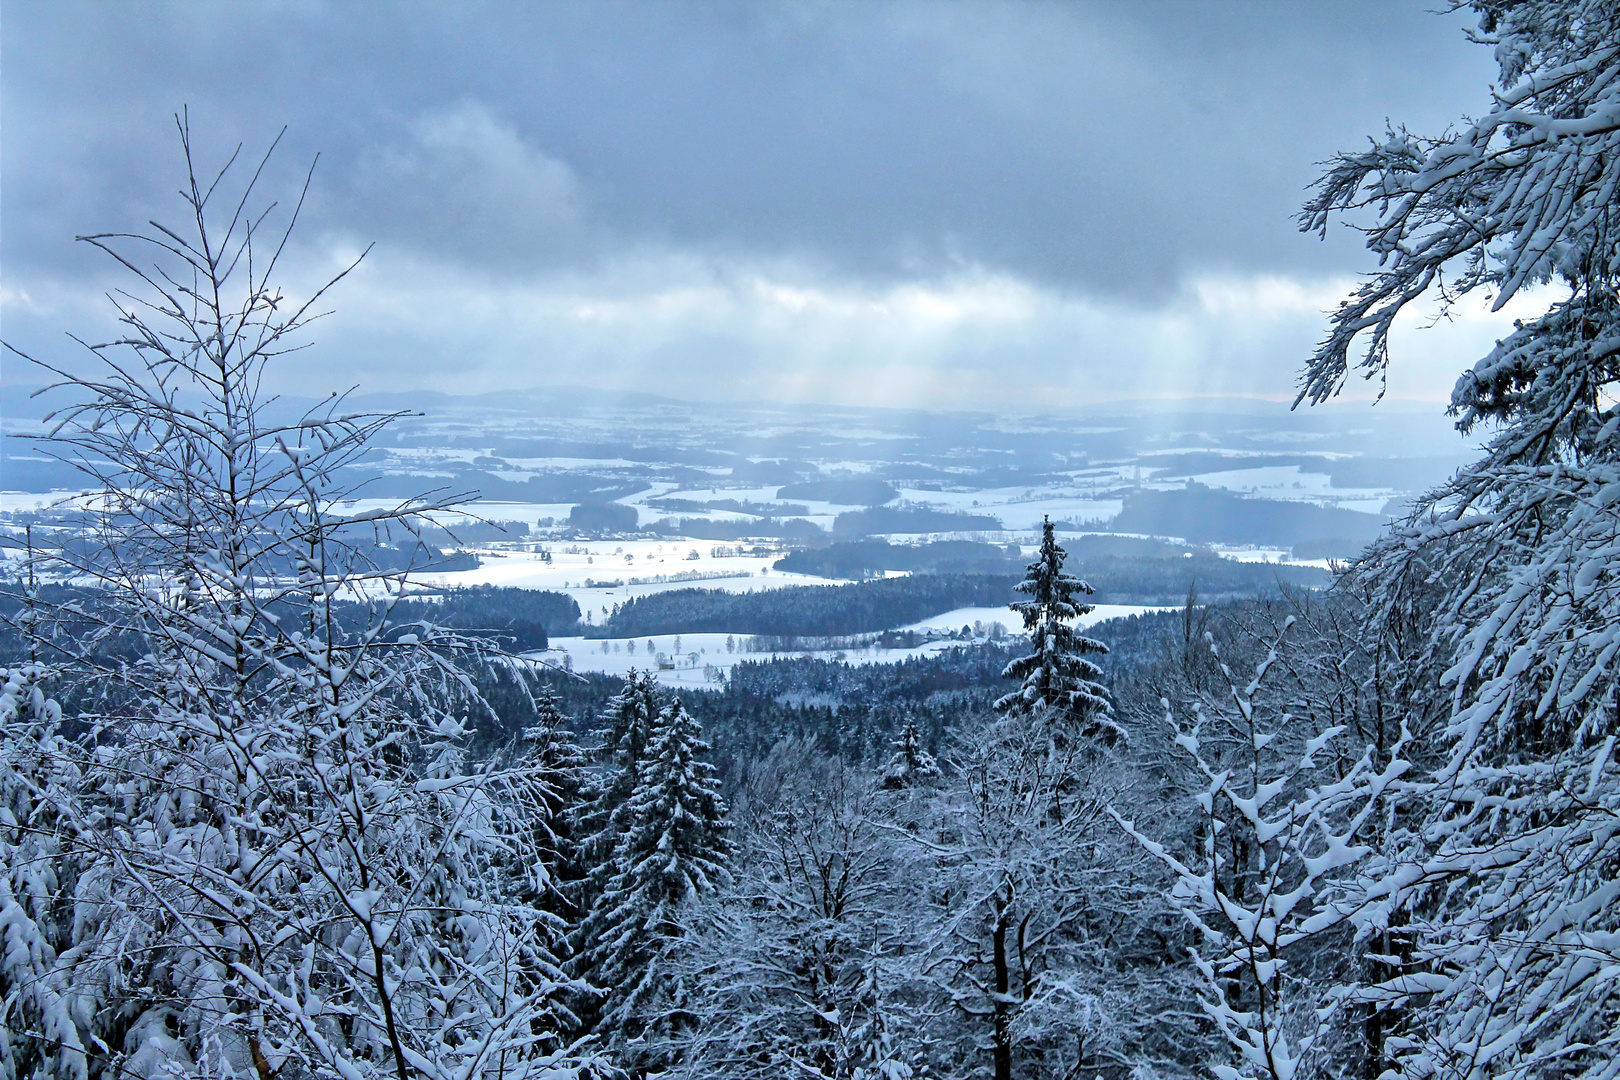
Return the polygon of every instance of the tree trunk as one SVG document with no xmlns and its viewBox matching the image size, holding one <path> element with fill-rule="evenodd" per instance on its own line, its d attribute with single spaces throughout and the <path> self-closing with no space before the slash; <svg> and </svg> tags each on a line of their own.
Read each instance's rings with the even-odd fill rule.
<svg viewBox="0 0 1620 1080">
<path fill-rule="evenodd" d="M 1010 990 L 1010 975 L 1006 943 L 1007 926 L 1005 913 L 998 913 L 992 936 L 995 986 L 996 997 L 993 1004 L 994 1037 L 993 1056 L 995 1080 L 1011 1080 L 1011 1045 L 1009 996 Z"/>
<path fill-rule="evenodd" d="M 1365 1047 L 1362 1074 L 1365 1080 L 1376 1080 L 1383 1071 L 1383 1048 L 1385 1040 L 1385 1034 L 1383 1024 L 1384 1014 L 1376 1004 L 1369 1004 L 1365 1007 L 1364 1033 Z"/>
<path fill-rule="evenodd" d="M 1363 1031 L 1364 1043 L 1363 1077 L 1367 1080 L 1374 1080 L 1383 1074 L 1388 1063 L 1388 1042 L 1391 1035 L 1400 1026 L 1401 1010 L 1395 1005 L 1368 1002 L 1364 1007 Z M 1398 965 L 1375 960 L 1368 962 L 1367 981 L 1375 985 L 1396 977 L 1411 959 L 1412 949 L 1411 936 L 1404 931 L 1404 919 L 1398 919 L 1395 926 L 1385 930 L 1377 942 L 1383 955 L 1399 957 Z"/>
</svg>

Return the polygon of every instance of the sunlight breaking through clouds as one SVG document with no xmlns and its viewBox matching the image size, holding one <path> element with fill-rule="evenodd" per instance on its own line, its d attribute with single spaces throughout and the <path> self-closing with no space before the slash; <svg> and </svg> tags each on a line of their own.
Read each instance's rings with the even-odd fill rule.
<svg viewBox="0 0 1620 1080">
<path fill-rule="evenodd" d="M 1297 367 L 1320 335 L 1324 314 L 1354 286 L 1350 278 L 1304 280 L 1276 275 L 1203 275 L 1160 305 L 1090 296 L 971 266 L 950 276 L 897 283 L 864 283 L 828 277 L 800 264 L 742 265 L 680 252 L 647 252 L 593 269 L 523 278 L 489 276 L 380 250 L 344 287 L 321 351 L 341 351 L 359 369 L 457 392 L 588 378 L 592 385 L 735 400 L 757 398 L 924 407 L 1065 408 L 1125 399 L 1231 395 L 1289 399 Z M 1545 306 L 1547 297 L 1532 293 L 1496 314 L 1473 302 L 1432 326 L 1433 310 L 1407 317 L 1394 342 L 1403 359 L 1392 374 L 1391 398 L 1444 402 L 1456 377 L 1519 317 Z M 336 243 L 319 263 L 327 269 L 355 249 Z M 1345 391 L 1353 399 L 1371 398 L 1378 388 L 1355 381 Z"/>
</svg>

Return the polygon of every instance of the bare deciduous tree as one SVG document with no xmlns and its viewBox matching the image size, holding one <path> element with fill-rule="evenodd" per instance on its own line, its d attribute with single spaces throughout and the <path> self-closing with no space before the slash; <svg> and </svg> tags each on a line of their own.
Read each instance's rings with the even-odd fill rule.
<svg viewBox="0 0 1620 1080">
<path fill-rule="evenodd" d="M 96 627 L 69 659 L 70 674 L 108 690 L 78 755 L 83 781 L 61 803 L 76 881 L 74 935 L 47 974 L 64 983 L 89 1075 L 152 1075 L 175 1064 L 201 1073 L 272 1076 L 288 1067 L 352 1077 L 531 1076 L 568 1054 L 556 999 L 569 984 L 551 957 L 552 923 L 502 892 L 526 828 L 523 803 L 505 797 L 526 778 L 466 760 L 467 724 L 484 706 L 469 671 L 493 656 L 487 644 L 423 623 L 400 627 L 389 615 L 410 581 L 410 554 L 421 554 L 417 523 L 452 499 L 416 498 L 345 517 L 338 507 L 358 494 L 346 471 L 393 415 L 346 412 L 339 396 L 296 416 L 264 389 L 274 362 L 296 348 L 344 270 L 305 299 L 290 299 L 276 283 L 309 181 L 275 228 L 276 205 L 256 202 L 269 153 L 240 181 L 237 152 L 215 176 L 200 175 L 187 120 L 177 117 L 186 170 L 184 225 L 83 237 L 131 274 L 131 286 L 113 295 L 124 334 L 112 342 L 87 344 L 91 374 L 45 363 L 72 402 L 54 413 L 44 446 L 85 475 L 88 541 L 55 551 L 55 572 L 91 589 L 68 612 Z"/>
</svg>

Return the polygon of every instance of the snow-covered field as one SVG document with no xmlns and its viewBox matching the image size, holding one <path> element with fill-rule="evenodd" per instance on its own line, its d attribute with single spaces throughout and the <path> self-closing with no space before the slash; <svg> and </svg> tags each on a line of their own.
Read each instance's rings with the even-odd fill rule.
<svg viewBox="0 0 1620 1080">
<path fill-rule="evenodd" d="M 674 688 L 713 687 L 723 680 L 737 662 L 788 657 L 812 657 L 861 664 L 891 663 L 959 646 L 962 641 L 942 640 L 924 643 L 908 649 L 887 649 L 872 645 L 855 648 L 748 652 L 749 634 L 691 633 L 622 639 L 554 638 L 548 651 L 529 655 L 557 667 L 567 662 L 573 671 L 589 671 L 622 676 L 632 669 L 651 670 L 661 684 Z M 955 632 L 966 626 L 987 633 L 995 622 L 1010 632 L 1020 629 L 1017 615 L 1006 608 L 962 608 L 913 623 L 901 630 Z M 1100 605 L 1075 623 L 1083 629 L 1108 620 L 1169 608 L 1128 605 Z M 675 667 L 659 667 L 661 660 Z"/>
<path fill-rule="evenodd" d="M 532 527 L 543 520 L 566 523 L 574 503 L 535 503 L 489 500 L 480 500 L 469 504 L 465 513 L 455 512 L 441 513 L 433 515 L 435 521 L 453 530 L 456 525 L 475 520 L 500 522 L 515 521 L 526 523 Z M 367 512 L 395 508 L 401 503 L 398 499 L 363 498 L 345 501 L 339 508 L 344 515 L 356 515 Z"/>
<path fill-rule="evenodd" d="M 1289 413 L 1201 413 L 1167 421 L 1127 411 L 1081 422 L 1051 418 L 1028 422 L 964 416 L 939 424 L 883 414 L 768 408 L 735 409 L 666 401 L 553 414 L 483 402 L 434 406 L 439 415 L 401 424 L 402 443 L 377 448 L 380 470 L 419 477 L 423 488 L 507 493 L 434 518 L 449 528 L 466 521 L 523 521 L 529 534 L 496 543 L 477 533 L 484 565 L 477 570 L 425 576 L 431 585 L 494 584 L 568 592 L 597 623 L 605 608 L 648 593 L 691 586 L 743 591 L 828 582 L 769 569 L 783 551 L 775 541 L 640 540 L 575 542 L 564 538 L 578 491 L 625 492 L 617 501 L 635 510 L 641 527 L 669 518 L 697 518 L 747 534 L 758 516 L 714 504 L 742 505 L 778 517 L 802 517 L 826 531 L 852 504 L 776 496 L 788 483 L 869 476 L 891 478 L 902 504 L 995 518 L 1000 529 L 883 536 L 899 544 L 963 538 L 1033 545 L 1042 520 L 1102 525 L 1120 514 L 1123 491 L 1179 488 L 1189 482 L 1259 497 L 1376 513 L 1408 492 L 1391 487 L 1334 487 L 1330 463 L 1367 456 L 1434 455 L 1444 450 L 1394 413 L 1328 424 Z M 33 512 L 56 505 L 74 493 L 3 491 L 0 511 Z M 1291 552 L 1231 545 L 1214 549 L 1223 557 L 1246 561 L 1284 561 Z M 1153 480 L 1176 455 L 1201 454 L 1208 472 Z M 1361 483 L 1420 483 L 1410 470 L 1361 467 Z M 358 499 L 337 507 L 348 514 L 399 507 L 398 499 Z M 24 487 L 39 459 L 18 451 L 10 487 Z M 526 484 L 535 501 L 522 501 L 525 491 L 488 483 L 490 478 Z M 1367 437 L 1377 420 L 1400 436 Z M 549 565 L 534 556 L 536 543 L 552 548 Z M 697 508 L 675 509 L 653 505 L 665 499 Z"/>
<path fill-rule="evenodd" d="M 882 649 L 875 646 L 844 650 L 757 652 L 742 651 L 746 635 L 699 633 L 624 640 L 572 638 L 554 638 L 548 651 L 531 655 L 555 665 L 563 662 L 564 654 L 571 659 L 574 671 L 592 671 L 621 676 L 633 669 L 652 670 L 659 682 L 669 687 L 712 687 L 724 679 L 733 666 L 740 661 L 806 656 L 844 660 L 853 663 L 895 663 L 907 657 L 922 655 L 961 645 L 958 641 L 939 641 L 922 644 L 912 649 Z M 656 668 L 660 652 L 669 660 L 679 659 L 675 668 Z M 733 652 L 725 650 L 728 636 L 733 640 Z M 676 636 L 680 639 L 681 653 L 674 653 Z M 634 644 L 636 652 L 629 652 L 629 645 Z M 652 642 L 652 652 L 648 653 L 648 642 Z"/>
<path fill-rule="evenodd" d="M 1328 474 L 1303 470 L 1299 465 L 1255 467 L 1197 474 L 1190 480 L 1209 487 L 1250 494 L 1269 499 L 1308 502 L 1317 505 L 1377 514 L 1398 492 L 1390 488 L 1335 488 Z M 1189 478 L 1176 478 L 1172 480 L 1145 482 L 1143 486 L 1165 490 L 1183 487 Z"/>
<path fill-rule="evenodd" d="M 436 587 L 465 587 L 484 584 L 556 591 L 570 595 L 595 622 L 603 610 L 636 597 L 674 589 L 697 587 L 736 592 L 749 592 L 799 585 L 842 584 L 828 579 L 778 571 L 771 566 L 784 553 L 773 545 L 687 540 L 622 540 L 548 544 L 550 562 L 534 551 L 474 549 L 483 564 L 475 570 L 420 574 L 416 579 L 422 585 Z"/>
<path fill-rule="evenodd" d="M 1324 558 L 1302 559 L 1293 558 L 1288 549 L 1248 545 L 1242 546 L 1212 545 L 1211 550 L 1220 557 L 1243 563 L 1287 563 L 1291 565 L 1314 567 L 1331 571 L 1331 560 Z"/>
<path fill-rule="evenodd" d="M 899 629 L 921 631 L 932 630 L 956 632 L 965 626 L 972 627 L 979 624 L 987 628 L 993 623 L 999 622 L 1009 631 L 1018 632 L 1022 629 L 1018 615 L 1007 607 L 975 607 L 958 609 L 919 621 Z M 1134 605 L 1114 605 L 1105 604 L 1094 606 L 1092 611 L 1076 620 L 1074 626 L 1083 629 L 1110 619 L 1127 617 L 1172 608 Z"/>
<path fill-rule="evenodd" d="M 988 515 L 999 519 L 1006 530 L 1016 532 L 1034 532 L 1041 528 L 1043 516 L 1055 521 L 1103 521 L 1115 517 L 1123 507 L 1120 499 L 1097 499 L 1091 490 L 1032 488 L 1019 487 L 963 491 L 937 491 L 917 489 L 901 489 L 901 498 L 916 504 L 953 512 Z"/>
<path fill-rule="evenodd" d="M 74 498 L 83 493 L 72 491 L 57 491 L 40 493 L 8 490 L 0 492 L 0 512 L 37 511 L 56 506 Z"/>
</svg>

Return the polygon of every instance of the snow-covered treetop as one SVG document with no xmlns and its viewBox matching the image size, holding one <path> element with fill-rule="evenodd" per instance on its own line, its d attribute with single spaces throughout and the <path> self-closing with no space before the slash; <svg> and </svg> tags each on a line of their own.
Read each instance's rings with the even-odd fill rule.
<svg viewBox="0 0 1620 1080">
<path fill-rule="evenodd" d="M 923 746 L 920 731 L 914 719 L 908 718 L 903 724 L 899 735 L 893 744 L 894 752 L 884 767 L 881 783 L 884 788 L 897 789 L 928 783 L 939 778 L 940 770 L 935 759 Z"/>
<path fill-rule="evenodd" d="M 1070 721 L 1095 729 L 1111 711 L 1105 688 L 1101 685 L 1102 671 L 1085 656 L 1107 653 L 1105 644 L 1080 635 L 1070 623 L 1093 609 L 1078 598 L 1094 592 L 1089 584 L 1062 571 L 1067 552 L 1056 542 L 1054 527 L 1048 518 L 1044 523 L 1042 541 L 1037 559 L 1029 565 L 1025 579 L 1014 588 L 1031 599 L 1009 605 L 1021 618 L 1032 648 L 1031 654 L 1012 660 L 1003 671 L 1003 677 L 1022 680 L 1020 689 L 996 701 L 995 708 L 1008 714 L 1051 710 Z"/>
<path fill-rule="evenodd" d="M 1049 619 L 1068 620 L 1088 613 L 1093 609 L 1075 598 L 1082 595 L 1090 596 L 1094 590 L 1083 581 L 1062 571 L 1068 553 L 1057 543 L 1053 524 L 1046 518 L 1043 522 L 1042 542 L 1035 562 L 1029 564 L 1025 579 L 1015 586 L 1015 591 L 1028 595 L 1031 599 L 1014 603 L 1009 606 L 1023 617 L 1025 631 L 1034 630 L 1037 623 Z"/>
</svg>

